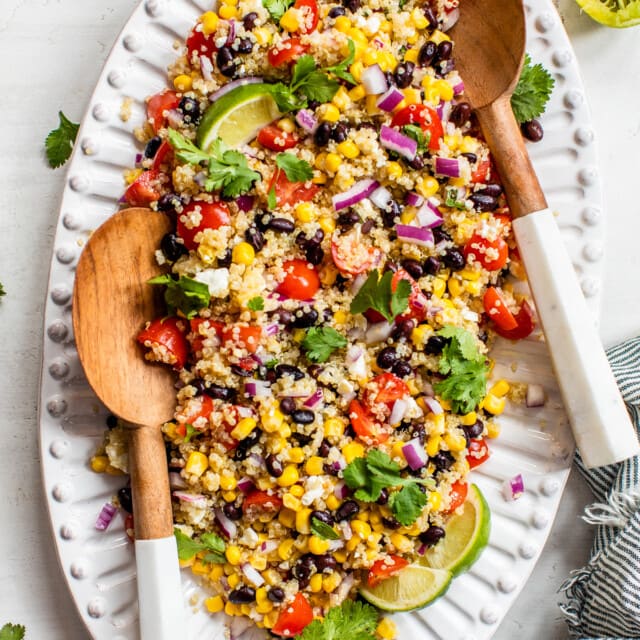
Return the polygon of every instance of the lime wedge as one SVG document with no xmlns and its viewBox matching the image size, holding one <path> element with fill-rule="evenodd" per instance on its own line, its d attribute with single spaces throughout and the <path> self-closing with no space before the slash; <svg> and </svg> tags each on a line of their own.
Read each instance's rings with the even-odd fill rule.
<svg viewBox="0 0 640 640">
<path fill-rule="evenodd" d="M 372 604 L 382 610 L 392 612 L 407 611 L 424 607 L 445 593 L 449 586 L 453 575 L 447 570 L 433 569 L 414 564 L 406 567 L 396 574 L 384 580 L 371 589 L 365 586 L 360 587 L 360 595 Z"/>
<path fill-rule="evenodd" d="M 219 138 L 230 147 L 236 147 L 249 142 L 255 138 L 259 130 L 280 116 L 281 114 L 271 94 L 272 86 L 267 84 L 259 83 L 237 87 L 216 100 L 206 111 L 197 131 L 197 144 L 202 150 L 207 151 L 215 139 Z"/>
<path fill-rule="evenodd" d="M 576 0 L 578 5 L 593 19 L 602 24 L 610 27 L 619 28 L 628 27 L 640 24 L 640 0 Z"/>
<path fill-rule="evenodd" d="M 451 516 L 446 523 L 445 528 L 446 535 L 441 541 L 427 551 L 424 556 L 420 559 L 420 563 L 431 568 L 448 570 L 455 576 L 469 569 L 478 558 L 488 543 L 490 531 L 490 512 L 488 504 L 477 486 L 472 483 L 461 513 L 456 513 Z"/>
</svg>

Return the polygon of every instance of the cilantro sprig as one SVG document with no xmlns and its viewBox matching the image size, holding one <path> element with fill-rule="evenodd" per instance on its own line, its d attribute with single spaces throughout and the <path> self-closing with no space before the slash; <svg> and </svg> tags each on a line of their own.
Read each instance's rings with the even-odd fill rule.
<svg viewBox="0 0 640 640">
<path fill-rule="evenodd" d="M 306 626 L 301 634 L 296 636 L 296 640 L 342 640 L 346 638 L 350 640 L 375 640 L 375 631 L 380 613 L 371 605 L 357 601 L 345 600 L 340 606 L 331 608 L 323 619 L 316 619 Z"/>
<path fill-rule="evenodd" d="M 180 311 L 188 319 L 192 318 L 202 309 L 208 306 L 210 299 L 210 295 L 208 285 L 193 279 L 186 276 L 182 276 L 176 281 L 170 274 L 164 274 L 148 280 L 148 284 L 157 285 L 166 285 L 164 297 L 170 315 L 174 315 L 176 311 Z"/>
<path fill-rule="evenodd" d="M 373 309 L 379 312 L 390 324 L 399 315 L 407 309 L 411 286 L 410 282 L 404 279 L 399 280 L 394 291 L 392 287 L 393 272 L 387 270 L 380 279 L 378 270 L 373 269 L 351 303 L 350 308 L 351 314 L 363 313 L 369 309 Z"/>
<path fill-rule="evenodd" d="M 310 528 L 312 533 L 318 537 L 322 539 L 329 540 L 338 540 L 340 537 L 338 533 L 329 525 L 325 523 L 314 517 L 311 520 Z"/>
<path fill-rule="evenodd" d="M 225 553 L 225 543 L 220 537 L 213 533 L 206 533 L 197 538 L 192 539 L 177 528 L 174 528 L 174 534 L 177 543 L 179 559 L 183 561 L 189 561 L 197 554 L 201 552 L 207 552 L 203 558 L 203 562 L 208 563 L 222 564 L 226 562 Z"/>
<path fill-rule="evenodd" d="M 71 154 L 76 137 L 79 129 L 79 125 L 69 120 L 62 111 L 59 111 L 59 124 L 58 128 L 51 131 L 48 135 L 45 141 L 45 146 L 47 159 L 51 168 L 57 168 L 65 164 Z"/>
<path fill-rule="evenodd" d="M 458 195 L 458 190 L 455 186 L 446 190 L 446 196 L 445 205 L 449 207 L 458 209 L 459 210 L 466 210 L 467 208 L 464 200 L 461 201 L 457 199 Z"/>
<path fill-rule="evenodd" d="M 465 414 L 474 410 L 480 401 L 486 394 L 486 382 L 489 369 L 485 358 L 479 351 L 474 337 L 465 329 L 451 325 L 446 325 L 436 334 L 450 340 L 441 353 L 438 371 L 448 377 L 434 384 L 434 390 L 443 398 L 450 401 L 452 408 L 456 413 Z"/>
<path fill-rule="evenodd" d="M 511 98 L 511 104 L 516 120 L 520 123 L 527 122 L 543 114 L 552 92 L 556 81 L 541 63 L 531 65 L 531 57 L 527 53 L 520 78 Z"/>
<path fill-rule="evenodd" d="M 280 153 L 276 156 L 276 164 L 279 169 L 284 171 L 289 182 L 305 182 L 312 179 L 313 175 L 313 171 L 311 165 L 306 161 L 297 157 L 293 153 L 286 152 Z"/>
<path fill-rule="evenodd" d="M 168 139 L 175 151 L 178 159 L 184 162 L 198 166 L 207 166 L 207 176 L 204 187 L 208 191 L 221 190 L 224 197 L 236 197 L 249 191 L 253 186 L 255 182 L 261 179 L 260 174 L 249 167 L 245 155 L 235 150 L 229 149 L 223 141 L 218 138 L 214 140 L 210 152 L 205 152 L 198 148 L 195 144 L 173 129 L 168 130 Z"/>
<path fill-rule="evenodd" d="M 288 8 L 293 4 L 294 0 L 263 0 L 263 5 L 267 10 L 271 16 L 274 21 L 278 22 L 282 17 Z"/>
<path fill-rule="evenodd" d="M 8 623 L 3 626 L 0 630 L 0 640 L 23 640 L 25 633 L 25 628 L 23 625 L 19 625 Z"/>
<path fill-rule="evenodd" d="M 333 328 L 329 327 L 313 327 L 308 330 L 301 347 L 306 351 L 307 358 L 313 362 L 325 362 L 335 350 L 345 347 L 348 344 L 346 338 Z"/>
<path fill-rule="evenodd" d="M 257 296 L 250 299 L 247 303 L 247 308 L 252 311 L 260 311 L 264 310 L 264 300 L 261 296 Z"/>
<path fill-rule="evenodd" d="M 419 516 L 427 502 L 426 496 L 420 489 L 419 485 L 434 486 L 433 479 L 404 478 L 400 474 L 400 467 L 383 451 L 376 449 L 370 449 L 365 457 L 356 458 L 344 469 L 344 480 L 348 487 L 355 490 L 354 497 L 364 502 L 375 502 L 380 496 L 383 489 L 396 489 L 389 495 L 389 506 L 397 521 L 404 526 L 410 526 Z"/>
</svg>

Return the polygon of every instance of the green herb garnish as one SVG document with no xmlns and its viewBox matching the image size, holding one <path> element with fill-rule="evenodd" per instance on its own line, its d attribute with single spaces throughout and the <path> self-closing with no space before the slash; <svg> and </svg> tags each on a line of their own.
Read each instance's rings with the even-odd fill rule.
<svg viewBox="0 0 640 640">
<path fill-rule="evenodd" d="M 555 84 L 555 80 L 542 64 L 531 65 L 531 57 L 527 53 L 520 78 L 511 98 L 511 105 L 516 120 L 520 123 L 527 122 L 543 114 L 552 92 Z"/>
<path fill-rule="evenodd" d="M 174 534 L 177 543 L 179 559 L 183 561 L 189 561 L 197 554 L 204 551 L 208 552 L 203 558 L 203 562 L 210 563 L 222 564 L 226 562 L 225 553 L 225 543 L 220 537 L 213 533 L 206 533 L 197 538 L 192 539 L 177 528 L 174 528 Z"/>
<path fill-rule="evenodd" d="M 316 619 L 306 626 L 301 634 L 295 637 L 298 640 L 355 640 L 375 640 L 375 631 L 379 616 L 378 610 L 369 604 L 351 600 L 345 600 L 340 606 L 331 608 L 323 619 Z"/>
<path fill-rule="evenodd" d="M 4 296 L 6 295 L 6 291 L 5 291 L 3 286 L 1 282 L 0 284 L 0 297 Z"/>
<path fill-rule="evenodd" d="M 59 111 L 59 127 L 51 131 L 48 135 L 45 141 L 46 156 L 50 166 L 53 168 L 57 168 L 63 165 L 70 157 L 79 128 L 79 124 L 73 123 L 64 115 L 62 111 Z"/>
<path fill-rule="evenodd" d="M 420 153 L 427 151 L 431 136 L 431 133 L 425 133 L 419 125 L 410 124 L 403 126 L 402 131 L 406 135 L 417 142 L 417 152 Z"/>
<path fill-rule="evenodd" d="M 170 315 L 174 315 L 178 309 L 187 319 L 193 318 L 201 309 L 205 308 L 209 305 L 210 297 L 209 289 L 208 285 L 193 279 L 186 276 L 181 276 L 178 281 L 168 274 L 164 274 L 148 280 L 148 284 L 157 285 L 166 285 L 166 289 L 164 293 L 164 298 Z"/>
<path fill-rule="evenodd" d="M 310 526 L 311 532 L 318 537 L 327 540 L 336 540 L 340 538 L 339 534 L 329 525 L 323 522 L 316 518 L 312 518 Z"/>
<path fill-rule="evenodd" d="M 297 157 L 291 153 L 279 153 L 276 157 L 276 163 L 277 167 L 285 172 L 287 179 L 291 182 L 305 182 L 312 179 L 313 175 L 313 171 L 311 165 L 306 161 Z"/>
<path fill-rule="evenodd" d="M 355 46 L 353 41 L 349 38 L 348 43 L 349 53 L 348 57 L 336 65 L 324 69 L 324 71 L 331 73 L 337 77 L 346 81 L 354 85 L 358 83 L 350 72 L 348 72 L 348 68 L 353 64 L 355 57 Z"/>
<path fill-rule="evenodd" d="M 347 346 L 347 339 L 332 327 L 313 327 L 308 330 L 301 347 L 306 351 L 307 358 L 313 362 L 325 362 L 335 350 Z"/>
<path fill-rule="evenodd" d="M 186 429 L 186 434 L 183 440 L 184 443 L 188 443 L 190 442 L 192 437 L 197 433 L 197 431 L 190 423 L 186 423 L 185 427 Z"/>
<path fill-rule="evenodd" d="M 263 0 L 262 3 L 264 7 L 269 13 L 274 21 L 278 22 L 282 17 L 288 8 L 293 4 L 294 0 Z"/>
<path fill-rule="evenodd" d="M 268 193 L 267 200 L 267 205 L 269 210 L 273 210 L 276 208 L 277 204 L 277 200 L 275 188 L 275 184 L 274 186 L 272 186 Z"/>
<path fill-rule="evenodd" d="M 445 205 L 449 207 L 454 208 L 461 210 L 466 210 L 467 208 L 465 202 L 457 200 L 458 190 L 454 187 L 446 190 L 446 196 Z"/>
<path fill-rule="evenodd" d="M 373 309 L 379 312 L 390 323 L 408 307 L 408 302 L 411 291 L 411 283 L 404 279 L 399 280 L 394 290 L 392 290 L 392 281 L 394 274 L 390 271 L 385 272 L 380 279 L 378 270 L 372 270 L 365 282 L 351 302 L 350 308 L 351 314 L 363 313 L 369 309 Z"/>
<path fill-rule="evenodd" d="M 257 296 L 247 301 L 247 308 L 252 311 L 260 311 L 264 310 L 264 300 L 261 296 Z"/>
</svg>

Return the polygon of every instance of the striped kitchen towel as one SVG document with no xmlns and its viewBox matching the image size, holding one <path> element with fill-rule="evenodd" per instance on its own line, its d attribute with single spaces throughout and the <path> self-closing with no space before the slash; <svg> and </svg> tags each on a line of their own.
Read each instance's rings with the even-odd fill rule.
<svg viewBox="0 0 640 640">
<path fill-rule="evenodd" d="M 577 452 L 576 465 L 594 494 L 596 502 L 585 509 L 584 519 L 589 523 L 598 525 L 589 563 L 583 568 L 573 572 L 561 588 L 565 599 L 560 605 L 568 624 L 571 637 L 585 639 L 620 640 L 640 638 L 640 459 L 635 457 L 614 465 L 589 470 L 584 467 Z M 640 429 L 640 336 L 607 351 L 611 366 L 636 427 Z"/>
</svg>

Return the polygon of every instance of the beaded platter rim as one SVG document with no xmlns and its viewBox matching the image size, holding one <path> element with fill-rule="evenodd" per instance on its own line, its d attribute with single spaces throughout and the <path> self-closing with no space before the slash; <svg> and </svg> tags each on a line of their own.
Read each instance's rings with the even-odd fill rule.
<svg viewBox="0 0 640 640">
<path fill-rule="evenodd" d="M 41 465 L 52 530 L 62 570 L 79 613 L 93 640 L 138 640 L 134 557 L 120 517 L 103 533 L 93 529 L 100 508 L 120 487 L 122 479 L 92 473 L 88 465 L 90 454 L 101 439 L 107 413 L 88 386 L 78 361 L 71 324 L 71 301 L 76 261 L 90 232 L 115 211 L 123 188 L 122 173 L 133 161 L 136 150 L 131 131 L 142 122 L 144 98 L 166 85 L 166 65 L 175 57 L 174 42 L 183 38 L 199 14 L 210 8 L 206 0 L 142 0 L 121 32 L 106 62 L 88 106 L 67 175 L 53 249 L 45 312 L 43 361 L 39 410 Z M 573 443 L 544 343 L 527 339 L 517 344 L 499 343 L 493 351 L 497 375 L 519 380 L 542 383 L 549 399 L 544 407 L 533 410 L 513 405 L 501 417 L 502 433 L 492 446 L 492 458 L 474 473 L 473 480 L 481 487 L 491 508 L 493 524 L 489 547 L 469 572 L 456 579 L 445 596 L 423 611 L 394 616 L 400 640 L 418 635 L 426 640 L 487 640 L 493 635 L 531 573 L 548 536 L 571 466 Z M 552 0 L 527 0 L 528 52 L 552 72 L 557 84 L 542 123 L 546 132 L 542 142 L 529 146 L 530 154 L 557 219 L 590 309 L 597 316 L 603 272 L 604 217 L 593 129 L 575 56 Z M 183 590 L 189 618 L 188 640 L 205 637 L 216 640 L 228 637 L 224 614 L 209 615 L 203 611 L 201 589 L 184 571 Z M 520 500 L 506 503 L 501 490 L 503 482 L 519 472 L 524 476 L 526 491 Z M 237 617 L 232 622 L 232 637 L 264 637 Z M 132 117 L 126 124 L 117 116 L 125 98 L 131 98 Z"/>
</svg>

